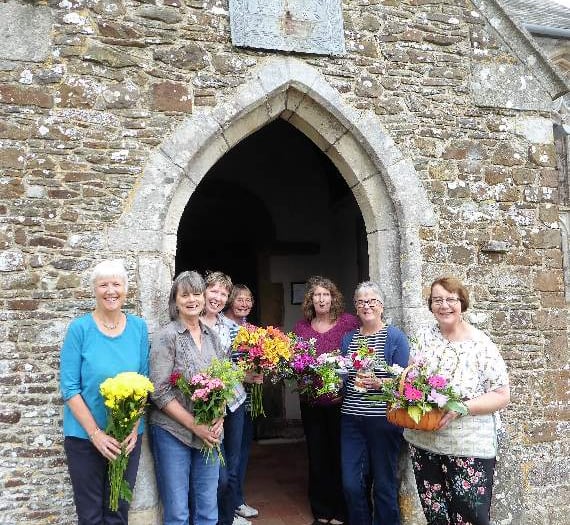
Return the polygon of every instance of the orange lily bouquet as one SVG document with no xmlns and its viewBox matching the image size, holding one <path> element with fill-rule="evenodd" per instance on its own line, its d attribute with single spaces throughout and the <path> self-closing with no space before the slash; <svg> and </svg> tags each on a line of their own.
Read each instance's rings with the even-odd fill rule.
<svg viewBox="0 0 570 525">
<path fill-rule="evenodd" d="M 289 338 L 277 328 L 270 326 L 266 328 L 257 327 L 249 323 L 241 326 L 233 342 L 233 349 L 238 352 L 238 362 L 244 370 L 271 376 L 278 376 L 287 365 L 292 355 L 291 344 Z M 251 387 L 251 414 L 252 418 L 265 414 L 263 406 L 263 385 L 254 383 Z"/>
</svg>

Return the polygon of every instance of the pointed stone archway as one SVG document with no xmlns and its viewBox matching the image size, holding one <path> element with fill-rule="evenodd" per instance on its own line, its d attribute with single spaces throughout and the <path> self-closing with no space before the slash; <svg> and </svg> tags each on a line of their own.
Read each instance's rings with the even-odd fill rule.
<svg viewBox="0 0 570 525">
<path fill-rule="evenodd" d="M 364 219 L 368 239 L 371 278 L 378 280 L 385 290 L 387 314 L 407 329 L 412 329 L 422 306 L 419 228 L 423 225 L 433 225 L 435 220 L 433 210 L 411 160 L 397 148 L 377 117 L 369 112 L 360 112 L 349 106 L 318 70 L 297 59 L 273 56 L 256 70 L 251 80 L 239 88 L 233 97 L 211 110 L 196 110 L 151 156 L 128 208 L 116 226 L 107 232 L 109 245 L 118 245 L 138 254 L 138 276 L 142 311 L 152 330 L 156 329 L 165 311 L 166 297 L 174 267 L 177 228 L 185 206 L 197 185 L 215 162 L 240 141 L 276 118 L 284 118 L 311 139 L 334 163 L 353 192 Z"/>
<path fill-rule="evenodd" d="M 353 192 L 364 219 L 369 251 L 370 277 L 382 284 L 386 297 L 385 314 L 406 330 L 413 332 L 423 314 L 419 228 L 435 224 L 435 215 L 411 160 L 398 149 L 374 113 L 358 111 L 348 105 L 318 70 L 297 59 L 286 57 L 271 57 L 255 70 L 250 80 L 239 88 L 232 97 L 212 109 L 198 109 L 169 136 L 151 156 L 127 209 L 116 226 L 107 231 L 107 243 L 135 253 L 137 258 L 139 298 L 142 312 L 152 333 L 166 320 L 167 297 L 173 275 L 178 224 L 190 196 L 211 167 L 228 151 L 243 139 L 277 118 L 285 119 L 314 142 L 333 162 Z M 133 523 L 156 523 L 156 493 L 151 464 L 143 460 L 132 509 Z"/>
</svg>

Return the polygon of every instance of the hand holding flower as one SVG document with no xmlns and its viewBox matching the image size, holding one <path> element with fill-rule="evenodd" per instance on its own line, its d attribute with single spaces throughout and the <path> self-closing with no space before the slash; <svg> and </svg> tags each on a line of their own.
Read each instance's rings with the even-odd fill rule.
<svg viewBox="0 0 570 525">
<path fill-rule="evenodd" d="M 244 382 L 252 384 L 263 384 L 264 380 L 264 376 L 263 373 L 260 373 L 250 370 L 245 373 L 245 375 Z"/>
<path fill-rule="evenodd" d="M 136 445 L 138 437 L 138 428 L 140 420 L 135 424 L 135 426 L 129 435 L 125 439 L 121 444 L 124 449 L 126 454 L 129 455 L 132 451 Z"/>
<path fill-rule="evenodd" d="M 195 423 L 190 428 L 191 432 L 201 439 L 206 447 L 210 449 L 214 447 L 220 443 L 219 437 L 215 433 L 212 429 L 212 427 L 206 424 L 199 424 Z"/>
<path fill-rule="evenodd" d="M 121 444 L 113 437 L 102 430 L 97 429 L 92 435 L 91 440 L 94 445 L 102 456 L 111 461 L 116 459 L 121 453 Z"/>
</svg>

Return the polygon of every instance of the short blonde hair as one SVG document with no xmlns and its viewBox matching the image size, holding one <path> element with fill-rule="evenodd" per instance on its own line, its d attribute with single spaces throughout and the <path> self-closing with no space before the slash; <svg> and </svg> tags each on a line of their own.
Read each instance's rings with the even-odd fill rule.
<svg viewBox="0 0 570 525">
<path fill-rule="evenodd" d="M 114 259 L 112 260 L 108 259 L 100 262 L 93 269 L 91 275 L 91 284 L 94 291 L 96 282 L 96 281 L 102 278 L 116 277 L 122 280 L 126 293 L 128 290 L 128 275 L 123 262 L 121 259 Z"/>
<path fill-rule="evenodd" d="M 204 280 L 207 288 L 213 287 L 215 284 L 219 284 L 227 289 L 228 295 L 232 292 L 233 284 L 231 278 L 226 274 L 220 271 L 207 272 Z"/>
</svg>

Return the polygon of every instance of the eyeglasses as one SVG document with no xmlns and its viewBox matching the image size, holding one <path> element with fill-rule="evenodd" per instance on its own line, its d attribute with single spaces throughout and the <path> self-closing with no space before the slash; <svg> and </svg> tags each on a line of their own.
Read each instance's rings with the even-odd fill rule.
<svg viewBox="0 0 570 525">
<path fill-rule="evenodd" d="M 439 307 L 443 305 L 444 301 L 448 306 L 453 307 L 459 303 L 460 299 L 455 297 L 451 297 L 445 298 L 436 297 L 431 299 L 431 304 Z"/>
<path fill-rule="evenodd" d="M 240 304 L 252 304 L 253 302 L 254 301 L 250 298 L 238 298 L 233 302 Z"/>
<path fill-rule="evenodd" d="M 366 306 L 373 308 L 374 308 L 383 304 L 382 303 L 379 299 L 376 299 L 372 298 L 374 299 L 364 300 L 359 300 L 355 301 L 355 306 L 358 308 L 363 308 Z"/>
</svg>

